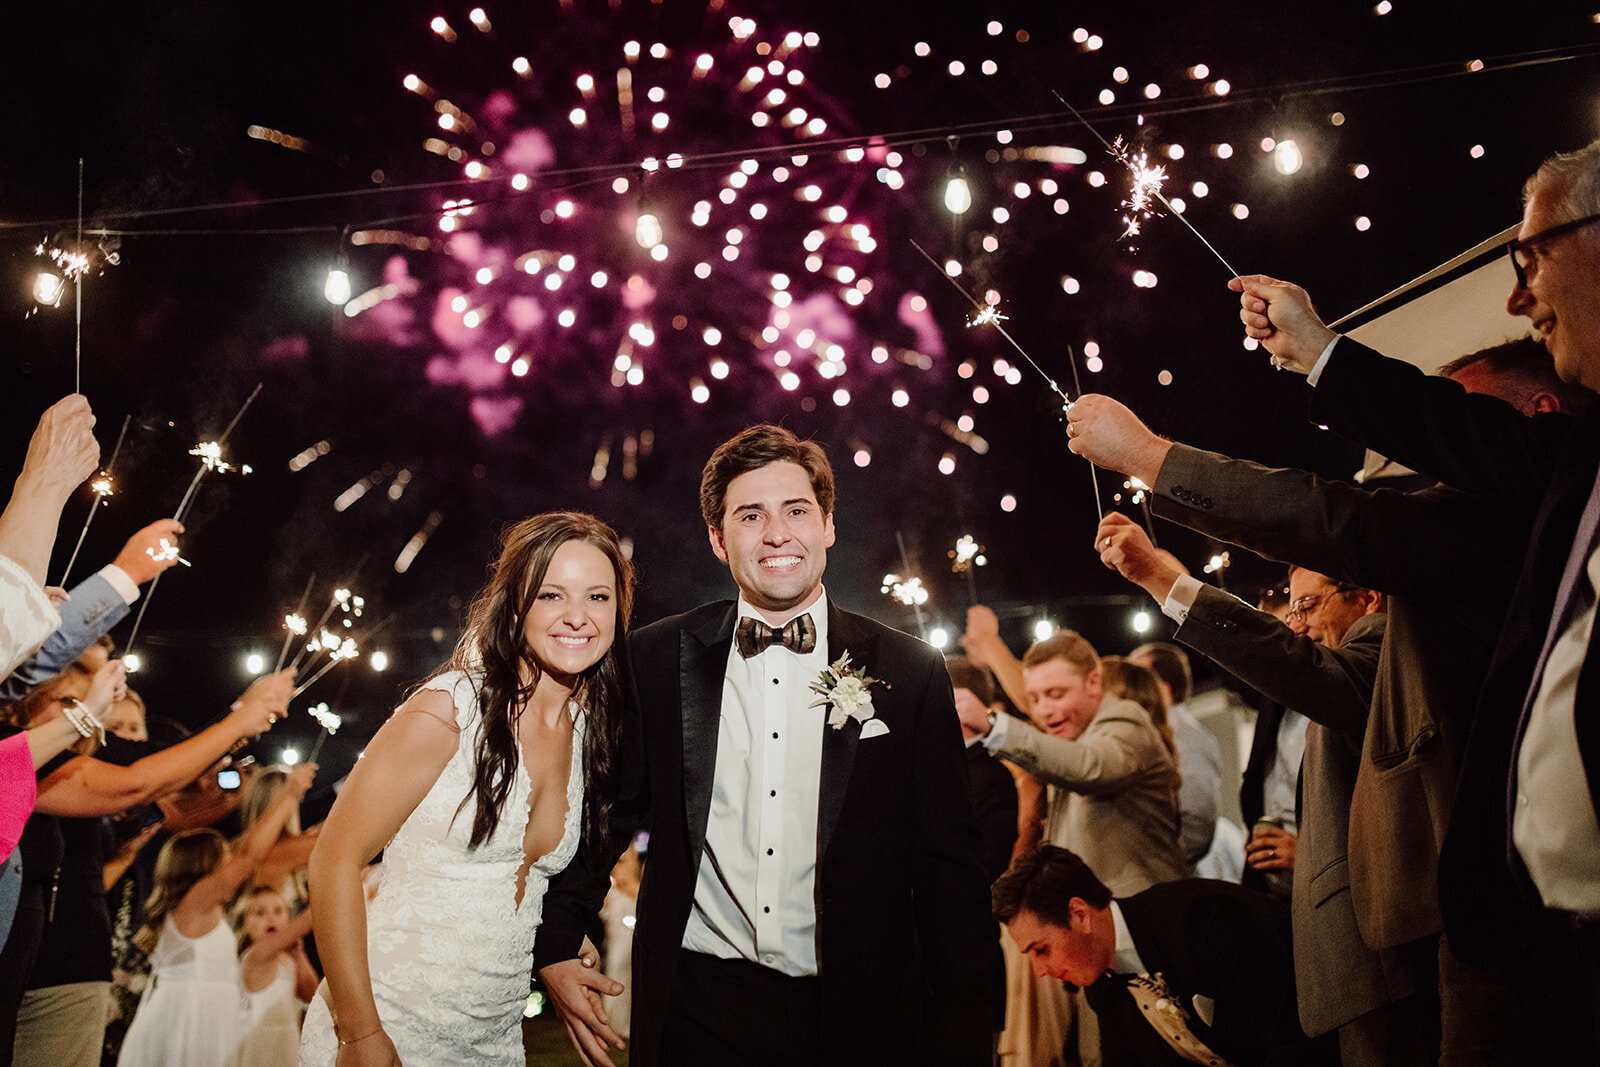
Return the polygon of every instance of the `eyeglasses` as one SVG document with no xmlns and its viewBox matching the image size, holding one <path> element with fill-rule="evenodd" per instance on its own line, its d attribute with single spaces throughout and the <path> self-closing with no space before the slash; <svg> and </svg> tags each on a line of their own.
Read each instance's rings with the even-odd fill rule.
<svg viewBox="0 0 1600 1067">
<path fill-rule="evenodd" d="M 1540 252 L 1536 246 L 1594 223 L 1600 220 L 1600 214 L 1594 214 L 1548 228 L 1523 239 L 1514 239 L 1508 243 L 1507 248 L 1519 287 L 1526 288 L 1528 284 L 1528 275 L 1536 269 Z"/>
<path fill-rule="evenodd" d="M 1291 602 L 1288 614 L 1289 621 L 1305 622 L 1308 615 L 1316 609 L 1324 598 L 1324 594 L 1315 594 L 1299 598 Z"/>
</svg>

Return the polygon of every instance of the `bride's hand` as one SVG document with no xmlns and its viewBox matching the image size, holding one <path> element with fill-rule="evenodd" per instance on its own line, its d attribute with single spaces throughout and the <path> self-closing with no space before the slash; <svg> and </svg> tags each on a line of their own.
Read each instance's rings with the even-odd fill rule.
<svg viewBox="0 0 1600 1067">
<path fill-rule="evenodd" d="M 335 1063 L 337 1067 L 403 1067 L 393 1042 L 384 1030 L 380 1029 L 359 1040 L 339 1046 Z"/>
</svg>

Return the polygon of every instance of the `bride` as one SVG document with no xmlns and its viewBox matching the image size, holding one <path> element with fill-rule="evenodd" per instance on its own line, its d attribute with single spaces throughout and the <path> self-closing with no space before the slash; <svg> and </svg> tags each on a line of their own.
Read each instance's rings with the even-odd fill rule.
<svg viewBox="0 0 1600 1067">
<path fill-rule="evenodd" d="M 585 514 L 553 513 L 526 519 L 506 532 L 493 576 L 470 610 L 467 626 L 450 662 L 409 697 L 370 741 L 335 802 L 309 863 L 315 932 L 327 976 L 305 1019 L 300 1056 L 301 1065 L 524 1063 L 520 1024 L 530 983 L 531 954 L 548 880 L 566 867 L 579 845 L 581 820 L 592 832 L 604 825 L 614 790 L 623 696 L 621 641 L 632 604 L 632 570 L 612 529 Z M 362 889 L 361 870 L 383 849 L 383 878 L 368 911 Z"/>
</svg>

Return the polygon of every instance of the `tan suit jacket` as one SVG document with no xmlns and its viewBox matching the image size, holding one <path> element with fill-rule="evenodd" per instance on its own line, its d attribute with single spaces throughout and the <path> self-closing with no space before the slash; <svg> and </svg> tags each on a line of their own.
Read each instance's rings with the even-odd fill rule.
<svg viewBox="0 0 1600 1067">
<path fill-rule="evenodd" d="M 1075 742 L 1055 737 L 1013 720 L 996 754 L 1011 760 L 1048 785 L 1049 800 L 1044 839 L 1078 854 L 1115 896 L 1129 896 L 1158 883 L 1185 877 L 1185 865 L 1178 832 L 1178 769 L 1146 712 L 1136 704 L 1107 694 L 1083 734 Z"/>
</svg>

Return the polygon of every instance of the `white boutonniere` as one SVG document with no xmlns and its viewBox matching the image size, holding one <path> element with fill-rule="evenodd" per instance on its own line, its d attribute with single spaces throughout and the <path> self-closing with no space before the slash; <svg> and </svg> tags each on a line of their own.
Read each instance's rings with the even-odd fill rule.
<svg viewBox="0 0 1600 1067">
<path fill-rule="evenodd" d="M 808 687 L 820 697 L 808 707 L 828 707 L 828 725 L 834 729 L 841 729 L 849 719 L 855 719 L 862 724 L 860 737 L 864 739 L 889 733 L 888 727 L 876 717 L 869 687 L 875 685 L 888 687 L 888 683 L 868 676 L 850 666 L 850 655 L 846 651 L 832 664 L 821 672 L 817 681 Z"/>
</svg>

